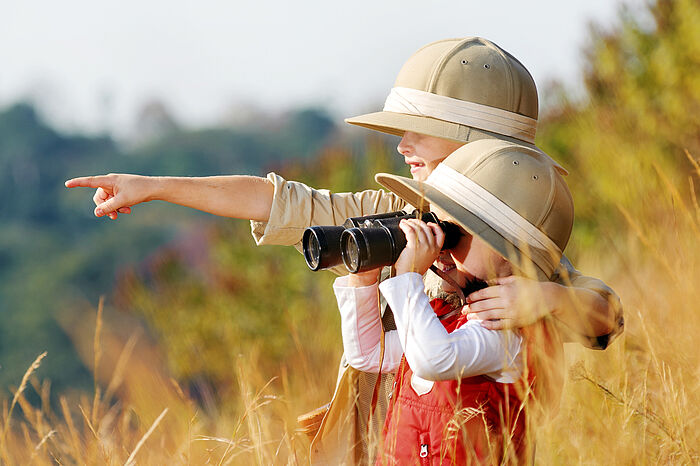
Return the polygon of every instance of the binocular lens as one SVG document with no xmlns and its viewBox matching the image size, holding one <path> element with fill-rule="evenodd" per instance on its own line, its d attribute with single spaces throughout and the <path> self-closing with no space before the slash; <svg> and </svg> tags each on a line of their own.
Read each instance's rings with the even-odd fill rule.
<svg viewBox="0 0 700 466">
<path fill-rule="evenodd" d="M 320 258 L 321 250 L 318 239 L 314 234 L 309 237 L 307 250 L 309 251 L 309 256 L 308 261 L 309 265 L 312 269 L 317 267 L 320 262 Z"/>
<path fill-rule="evenodd" d="M 356 237 L 351 234 L 341 235 L 341 251 L 344 263 L 347 269 L 352 272 L 358 271 L 360 266 L 360 247 L 358 246 Z"/>
<path fill-rule="evenodd" d="M 341 226 L 320 226 L 308 228 L 304 231 L 302 242 L 304 257 L 309 268 L 314 271 L 334 267 L 341 264 L 342 260 L 340 250 L 340 237 L 345 228 Z"/>
<path fill-rule="evenodd" d="M 393 263 L 403 247 L 397 248 L 393 237 L 391 231 L 387 228 L 381 226 L 377 227 L 365 228 L 351 228 L 344 231 L 341 236 L 341 252 L 344 263 L 349 272 L 355 273 L 372 269 L 383 265 L 387 265 Z"/>
</svg>

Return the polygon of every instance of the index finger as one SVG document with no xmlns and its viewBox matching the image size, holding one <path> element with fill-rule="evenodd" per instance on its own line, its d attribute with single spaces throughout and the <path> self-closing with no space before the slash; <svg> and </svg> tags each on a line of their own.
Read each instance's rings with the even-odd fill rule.
<svg viewBox="0 0 700 466">
<path fill-rule="evenodd" d="M 431 229 L 435 238 L 436 246 L 442 248 L 443 244 L 444 244 L 445 236 L 444 231 L 435 223 L 431 222 L 427 224 Z"/>
<path fill-rule="evenodd" d="M 112 185 L 109 175 L 103 175 L 99 176 L 80 177 L 71 179 L 65 181 L 65 185 L 67 188 L 82 187 L 94 188 L 105 187 L 111 187 Z"/>
<path fill-rule="evenodd" d="M 414 246 L 419 243 L 426 243 L 427 237 L 424 233 L 420 220 L 414 219 L 404 219 L 399 222 L 399 227 L 403 232 L 406 238 L 407 244 Z"/>
</svg>

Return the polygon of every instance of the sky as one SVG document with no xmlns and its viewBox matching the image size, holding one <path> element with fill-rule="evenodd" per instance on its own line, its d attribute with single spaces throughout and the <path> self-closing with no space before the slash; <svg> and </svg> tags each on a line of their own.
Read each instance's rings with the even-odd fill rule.
<svg viewBox="0 0 700 466">
<path fill-rule="evenodd" d="M 211 125 L 256 107 L 272 114 L 303 106 L 325 106 L 339 119 L 381 107 L 403 62 L 417 49 L 432 41 L 450 37 L 483 36 L 517 57 L 531 72 L 540 90 L 554 78 L 575 89 L 580 83 L 582 53 L 588 42 L 590 21 L 607 28 L 615 22 L 620 0 L 445 1 L 441 0 L 355 0 L 347 2 L 328 0 L 248 0 L 128 0 L 114 1 L 92 0 L 0 0 L 0 108 L 20 100 L 35 101 L 44 115 L 61 128 L 74 131 L 128 134 L 143 103 L 154 100 L 163 101 L 181 124 L 196 127 Z M 642 0 L 625 0 L 627 5 L 638 6 Z"/>
</svg>

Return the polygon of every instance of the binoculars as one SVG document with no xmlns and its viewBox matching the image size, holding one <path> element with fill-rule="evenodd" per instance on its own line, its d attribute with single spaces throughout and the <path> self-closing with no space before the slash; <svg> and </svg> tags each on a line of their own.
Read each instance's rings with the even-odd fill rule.
<svg viewBox="0 0 700 466">
<path fill-rule="evenodd" d="M 342 226 L 318 226 L 306 228 L 302 239 L 303 253 L 308 267 L 315 271 L 334 267 L 343 263 L 350 273 L 356 273 L 395 263 L 406 244 L 406 238 L 398 223 L 403 219 L 418 218 L 424 221 L 438 224 L 445 234 L 445 239 L 442 250 L 450 249 L 456 246 L 461 235 L 459 227 L 453 223 L 440 221 L 433 212 L 421 213 L 415 209 L 410 215 L 403 211 L 360 217 L 348 218 Z"/>
</svg>

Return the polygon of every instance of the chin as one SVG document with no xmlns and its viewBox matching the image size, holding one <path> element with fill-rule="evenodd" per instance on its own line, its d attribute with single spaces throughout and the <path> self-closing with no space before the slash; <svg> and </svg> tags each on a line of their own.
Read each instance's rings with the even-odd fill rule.
<svg viewBox="0 0 700 466">
<path fill-rule="evenodd" d="M 428 178 L 429 174 L 426 171 L 422 170 L 420 171 L 412 174 L 413 179 L 417 181 L 424 181 Z"/>
</svg>

